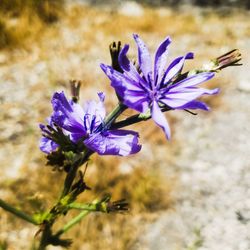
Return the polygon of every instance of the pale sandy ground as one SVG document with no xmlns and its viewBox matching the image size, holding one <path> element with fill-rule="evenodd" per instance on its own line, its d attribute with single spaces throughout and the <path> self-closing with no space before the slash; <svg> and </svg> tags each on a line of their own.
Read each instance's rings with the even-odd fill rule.
<svg viewBox="0 0 250 250">
<path fill-rule="evenodd" d="M 228 25 L 222 22 L 217 26 L 211 23 L 203 28 L 215 45 L 214 49 L 207 43 L 199 42 L 202 38 L 195 33 L 179 35 L 174 54 L 183 53 L 190 50 L 194 47 L 196 53 L 200 52 L 203 56 L 207 54 L 213 56 L 236 47 L 242 51 L 243 57 L 243 67 L 227 69 L 217 77 L 217 82 L 222 82 L 221 89 L 220 106 L 215 108 L 209 113 L 202 113 L 194 117 L 184 112 L 176 112 L 172 114 L 177 120 L 173 134 L 174 142 L 170 142 L 170 147 L 176 140 L 180 147 L 171 158 L 171 165 L 165 160 L 168 147 L 145 144 L 140 156 L 133 161 L 139 161 L 143 160 L 150 162 L 156 156 L 163 175 L 171 175 L 178 178 L 178 185 L 174 193 L 175 205 L 171 211 L 163 212 L 157 221 L 152 224 L 146 225 L 142 235 L 137 239 L 132 249 L 169 250 L 188 249 L 215 250 L 250 250 L 250 223 L 243 223 L 237 219 L 236 211 L 240 211 L 246 218 L 250 218 L 250 204 L 249 200 L 250 190 L 250 125 L 250 61 L 247 57 L 250 52 L 250 37 L 246 35 L 250 24 L 246 23 L 235 23 L 231 31 L 235 37 L 234 44 L 221 41 L 213 40 L 212 36 L 217 36 L 223 26 L 228 29 Z M 58 36 L 61 43 L 56 40 L 50 41 L 47 46 L 41 45 L 48 50 L 41 52 L 39 46 L 34 46 L 28 50 L 17 50 L 13 52 L 0 52 L 0 102 L 1 106 L 0 123 L 0 142 L 1 182 L 18 178 L 24 168 L 35 169 L 41 165 L 41 158 L 36 141 L 39 137 L 37 123 L 42 121 L 49 113 L 49 100 L 52 92 L 56 90 L 65 89 L 67 79 L 74 77 L 84 79 L 85 75 L 79 65 L 84 64 L 86 71 L 91 72 L 91 80 L 105 79 L 97 65 L 102 61 L 108 61 L 108 53 L 93 45 L 92 49 L 86 50 L 87 45 L 80 43 L 78 35 L 87 29 L 82 22 L 78 27 L 69 26 L 65 21 L 62 26 L 58 26 Z M 6 237 L 11 242 L 20 244 L 10 249 L 26 249 L 27 245 L 24 239 L 28 239 L 35 233 L 32 227 L 25 228 L 19 233 L 14 231 L 6 233 L 2 225 L 8 221 L 1 212 L 0 234 L 2 238 Z M 100 82 L 83 91 L 85 97 L 95 97 L 95 93 L 103 86 Z M 156 37 L 145 32 L 144 37 L 153 49 L 164 37 Z M 143 15 L 143 10 L 137 6 L 131 12 L 122 6 L 121 11 L 124 15 Z M 100 32 L 96 35 L 96 43 L 100 43 L 105 35 Z M 8 190 L 0 189 L 1 197 L 8 197 Z M 162 14 L 170 12 L 162 8 Z M 194 15 L 200 12 L 195 9 Z M 16 242 L 15 238 L 23 239 Z M 200 246 L 195 246 L 199 240 Z"/>
</svg>

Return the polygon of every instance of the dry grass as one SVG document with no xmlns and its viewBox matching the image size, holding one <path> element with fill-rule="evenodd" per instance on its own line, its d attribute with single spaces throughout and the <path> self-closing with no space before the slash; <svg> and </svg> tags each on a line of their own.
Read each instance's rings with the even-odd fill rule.
<svg viewBox="0 0 250 250">
<path fill-rule="evenodd" d="M 0 19 L 0 49 L 1 49 L 7 46 L 7 44 L 9 44 L 13 43 L 14 40 L 12 36 L 11 32 L 8 31 L 6 27 L 6 25 L 4 21 L 5 20 Z"/>
<path fill-rule="evenodd" d="M 41 32 L 45 30 L 47 25 L 54 22 L 58 20 L 61 14 L 62 14 L 64 1 L 62 0 L 52 0 L 54 1 L 46 0 L 23 0 L 25 1 L 15 0 L 10 1 L 6 0 L 2 0 L 0 3 L 0 49 L 10 47 L 23 46 L 32 42 L 42 35 Z"/>
<path fill-rule="evenodd" d="M 53 22 L 57 20 L 60 12 L 62 9 L 64 4 L 64 0 L 10 0 L 12 1 L 6 0 L 1 0 L 0 5 L 0 12 L 1 12 L 10 17 L 17 17 L 28 14 L 28 15 L 37 16 L 42 20 L 48 23 Z"/>
</svg>

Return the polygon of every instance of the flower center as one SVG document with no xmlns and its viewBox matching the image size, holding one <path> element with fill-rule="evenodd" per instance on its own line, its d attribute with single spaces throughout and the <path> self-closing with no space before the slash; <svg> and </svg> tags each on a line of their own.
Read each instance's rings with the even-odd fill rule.
<svg viewBox="0 0 250 250">
<path fill-rule="evenodd" d="M 157 92 L 155 89 L 149 91 L 149 96 L 151 100 L 157 100 L 158 93 Z"/>
</svg>

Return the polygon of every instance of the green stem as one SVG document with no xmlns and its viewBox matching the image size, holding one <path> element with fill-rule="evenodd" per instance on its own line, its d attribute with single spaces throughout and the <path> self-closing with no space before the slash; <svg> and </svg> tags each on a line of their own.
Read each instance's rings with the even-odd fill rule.
<svg viewBox="0 0 250 250">
<path fill-rule="evenodd" d="M 79 167 L 79 165 L 77 164 L 73 164 L 72 167 L 67 175 L 65 179 L 64 186 L 63 190 L 60 197 L 60 200 L 68 194 L 69 192 L 75 177 L 78 169 Z"/>
<path fill-rule="evenodd" d="M 79 222 L 92 211 L 82 211 L 81 213 L 70 221 L 61 229 L 56 233 L 56 236 L 59 236 L 66 232 L 75 225 Z"/>
<path fill-rule="evenodd" d="M 93 152 L 89 151 L 87 151 L 81 158 L 72 165 L 72 167 L 67 175 L 65 179 L 64 186 L 63 190 L 60 197 L 60 200 L 66 196 L 69 193 L 74 180 L 78 169 L 81 165 L 87 161 L 89 157 Z"/>
<path fill-rule="evenodd" d="M 151 119 L 151 116 L 146 117 L 146 118 L 141 116 L 141 114 L 138 114 L 131 116 L 124 120 L 116 122 L 111 125 L 111 129 L 117 129 L 137 123 Z M 171 110 L 171 108 L 167 107 L 165 107 L 161 109 L 162 112 L 166 112 Z"/>
<path fill-rule="evenodd" d="M 94 203 L 82 204 L 76 203 L 72 203 L 68 205 L 68 208 L 73 209 L 83 210 L 87 211 L 100 212 L 105 212 L 106 214 L 107 210 L 106 206 L 102 205 L 102 203 Z"/>
<path fill-rule="evenodd" d="M 25 213 L 20 210 L 19 210 L 8 204 L 1 199 L 0 200 L 0 207 L 1 207 L 5 210 L 9 212 L 26 221 L 35 225 L 39 225 L 38 222 L 29 215 Z"/>
<path fill-rule="evenodd" d="M 119 103 L 111 112 L 105 119 L 104 123 L 106 128 L 109 128 L 113 122 L 117 119 L 118 116 L 124 112 L 127 108 L 127 106 L 121 103 Z"/>
<path fill-rule="evenodd" d="M 56 233 L 56 236 L 59 236 L 65 233 L 75 225 L 78 223 L 92 211 L 93 210 L 85 210 L 80 213 L 70 221 L 61 229 Z M 100 201 L 96 200 L 94 201 L 93 201 L 92 205 L 94 205 L 98 203 Z"/>
</svg>

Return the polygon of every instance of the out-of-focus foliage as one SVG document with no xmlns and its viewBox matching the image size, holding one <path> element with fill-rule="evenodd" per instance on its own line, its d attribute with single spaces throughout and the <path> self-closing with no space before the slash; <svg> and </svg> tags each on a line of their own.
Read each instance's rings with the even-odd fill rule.
<svg viewBox="0 0 250 250">
<path fill-rule="evenodd" d="M 10 0 L 12 1 L 6 0 L 1 0 L 0 3 L 0 12 L 7 14 L 14 17 L 20 16 L 26 12 L 32 16 L 33 15 L 37 15 L 42 20 L 46 22 L 53 22 L 57 20 L 58 18 L 59 11 L 63 8 L 64 2 L 64 0 Z"/>
<path fill-rule="evenodd" d="M 11 32 L 9 32 L 4 21 L 0 17 L 0 49 L 4 47 L 6 46 L 4 45 L 11 43 L 12 39 L 12 37 Z"/>
<path fill-rule="evenodd" d="M 7 242 L 3 241 L 4 242 L 0 241 L 0 250 L 7 250 L 8 244 L 7 246 Z"/>
<path fill-rule="evenodd" d="M 249 9 L 250 8 L 250 4 L 249 0 L 193 0 L 189 2 L 193 2 L 195 4 L 202 6 L 233 6 L 238 7 L 240 6 L 245 7 Z"/>
<path fill-rule="evenodd" d="M 25 43 L 27 37 L 34 37 L 35 39 L 36 34 L 40 33 L 42 26 L 56 22 L 59 18 L 62 11 L 64 7 L 64 0 L 1 0 L 0 3 L 0 49 L 13 46 L 18 45 Z"/>
<path fill-rule="evenodd" d="M 245 8 L 250 9 L 250 1 L 248 0 L 134 0 L 134 2 L 136 2 L 149 5 L 158 6 L 162 5 L 179 6 L 183 4 L 196 5 L 200 6 L 204 6 L 221 7 L 221 6 L 226 7 L 241 7 Z M 90 3 L 95 4 L 113 3 L 115 2 L 119 4 L 120 0 L 89 0 Z"/>
<path fill-rule="evenodd" d="M 164 178 L 161 177 L 158 169 L 149 170 L 142 166 L 135 168 L 131 172 L 127 173 L 121 173 L 117 166 L 117 162 L 108 161 L 97 158 L 98 162 L 98 167 L 96 170 L 94 177 L 90 181 L 89 185 L 94 189 L 91 191 L 97 193 L 93 196 L 95 197 L 103 193 L 107 193 L 112 194 L 114 199 L 117 199 L 126 197 L 133 209 L 139 211 L 154 211 L 158 210 L 165 209 L 171 204 L 170 194 L 172 190 L 172 186 L 175 182 L 169 180 L 169 183 L 165 183 Z"/>
</svg>

